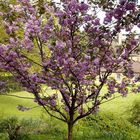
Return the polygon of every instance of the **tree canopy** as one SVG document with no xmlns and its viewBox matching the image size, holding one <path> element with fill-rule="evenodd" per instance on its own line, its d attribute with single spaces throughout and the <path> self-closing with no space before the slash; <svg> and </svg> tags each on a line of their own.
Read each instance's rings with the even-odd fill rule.
<svg viewBox="0 0 140 140">
<path fill-rule="evenodd" d="M 75 122 L 91 114 L 96 114 L 98 111 L 101 104 L 114 98 L 116 92 L 120 93 L 120 95 L 125 96 L 128 94 L 128 90 L 127 86 L 130 86 L 130 79 L 133 84 L 134 91 L 139 93 L 140 89 L 134 86 L 135 81 L 133 81 L 134 73 L 132 69 L 132 61 L 129 56 L 139 47 L 139 40 L 135 38 L 134 34 L 132 30 L 134 26 L 140 27 L 138 15 L 139 15 L 139 10 L 134 2 L 124 0 L 117 3 L 114 1 L 99 1 L 95 0 L 89 1 L 87 3 L 76 0 L 63 0 L 59 3 L 54 3 L 46 2 L 40 7 L 37 5 L 32 3 L 28 0 L 20 0 L 14 5 L 10 5 L 9 12 L 5 12 L 1 13 L 2 18 L 5 29 L 8 36 L 8 41 L 1 44 L 0 47 L 0 68 L 10 72 L 15 78 L 26 90 L 34 95 L 34 101 L 44 108 L 48 114 L 68 124 L 68 140 L 72 140 L 72 129 Z M 120 46 L 115 48 L 112 44 L 116 37 L 122 30 L 124 30 L 129 33 L 124 43 Z M 116 81 L 115 79 L 110 77 L 112 73 L 116 73 L 120 69 L 125 78 L 120 82 Z M 52 94 L 48 94 L 46 90 L 43 90 L 42 86 L 49 87 L 54 90 Z M 105 16 L 102 21 L 98 14 L 101 10 L 105 12 Z M 107 93 L 102 92 L 105 85 L 107 88 Z M 26 110 L 26 107 L 19 106 L 19 109 Z M 35 65 L 38 69 L 31 70 Z M 32 53 L 37 57 L 32 57 Z"/>
</svg>

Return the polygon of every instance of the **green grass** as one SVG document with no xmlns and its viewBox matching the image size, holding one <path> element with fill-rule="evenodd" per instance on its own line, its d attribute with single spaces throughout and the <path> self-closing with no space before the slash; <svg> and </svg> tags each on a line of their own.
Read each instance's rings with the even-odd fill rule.
<svg viewBox="0 0 140 140">
<path fill-rule="evenodd" d="M 113 100 L 105 103 L 101 105 L 100 111 L 99 113 L 99 117 L 97 117 L 97 122 L 93 121 L 90 117 L 81 121 L 79 121 L 76 125 L 74 129 L 74 140 L 106 140 L 139 140 L 140 135 L 140 130 L 135 126 L 134 126 L 126 120 L 128 118 L 130 114 L 129 109 L 135 100 L 136 100 L 140 101 L 140 94 L 135 94 L 131 93 L 126 97 L 120 97 Z M 45 140 L 43 139 L 52 140 L 64 140 L 66 137 L 67 130 L 67 126 L 63 123 L 55 119 L 45 115 L 43 117 L 42 112 L 42 108 L 38 107 L 34 109 L 28 111 L 22 112 L 17 109 L 16 106 L 20 104 L 29 107 L 33 107 L 38 105 L 32 101 L 34 100 L 32 100 L 22 99 L 14 97 L 2 95 L 0 97 L 0 117 L 10 117 L 15 116 L 21 119 L 24 118 L 29 119 L 31 118 L 35 120 L 43 119 L 45 123 L 46 124 L 42 134 L 30 134 L 28 140 Z M 11 93 L 9 94 L 27 97 L 33 97 L 32 94 L 23 91 L 21 92 L 17 92 Z M 50 93 L 53 91 L 49 90 L 47 91 Z M 39 127 L 35 129 L 40 129 Z M 1 137 L 0 135 L 0 139 L 3 139 Z"/>
<path fill-rule="evenodd" d="M 131 107 L 133 103 L 135 100 L 139 100 L 140 102 L 140 94 L 129 93 L 127 96 L 128 97 L 120 97 L 113 100 L 105 103 L 101 105 L 101 107 L 100 111 L 104 113 L 106 112 L 111 113 L 112 113 L 116 116 L 120 116 L 126 118 L 127 118 L 129 114 L 129 111 L 128 111 Z"/>
<path fill-rule="evenodd" d="M 18 98 L 4 95 L 0 95 L 0 117 L 4 117 L 8 116 L 7 117 L 11 116 L 24 117 L 22 118 L 26 117 L 33 118 L 40 117 L 41 111 L 41 107 L 38 107 L 34 109 L 27 111 L 23 112 L 19 111 L 16 107 L 19 105 L 22 105 L 27 107 L 31 107 L 38 106 L 33 100 L 25 99 Z M 10 93 L 18 96 L 29 97 L 34 97 L 31 94 L 23 91 L 22 92 L 18 92 Z"/>
<path fill-rule="evenodd" d="M 36 118 L 40 117 L 42 110 L 41 106 L 40 108 L 33 100 L 27 99 L 21 99 L 19 98 L 2 95 L 0 95 L 0 117 L 3 116 L 9 116 L 26 117 Z M 105 103 L 101 105 L 100 112 L 106 113 L 104 112 L 112 113 L 118 116 L 125 117 L 127 117 L 128 113 L 130 113 L 126 111 L 131 107 L 132 103 L 136 100 L 140 100 L 140 94 L 135 94 L 131 93 L 126 97 L 120 97 L 111 101 Z M 35 108 L 31 110 L 23 112 L 20 111 L 16 108 L 19 104 L 25 106 L 29 107 L 33 107 L 38 106 L 38 107 Z M 33 97 L 33 95 L 29 93 L 23 91 L 21 92 L 15 92 L 10 94 L 12 94 L 24 97 Z M 48 90 L 49 93 L 51 93 L 51 90 Z"/>
</svg>

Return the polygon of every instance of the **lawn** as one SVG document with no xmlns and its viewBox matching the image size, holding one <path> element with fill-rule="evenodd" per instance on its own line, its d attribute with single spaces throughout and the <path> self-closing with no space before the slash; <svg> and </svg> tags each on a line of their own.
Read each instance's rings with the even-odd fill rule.
<svg viewBox="0 0 140 140">
<path fill-rule="evenodd" d="M 37 118 L 41 116 L 42 108 L 37 105 L 33 100 L 27 99 L 18 98 L 9 96 L 1 95 L 0 98 L 0 116 L 13 116 L 22 117 Z M 128 113 L 129 113 L 128 110 L 131 106 L 134 101 L 136 100 L 140 100 L 140 94 L 135 94 L 131 93 L 126 97 L 120 97 L 108 102 L 102 104 L 100 109 L 100 113 L 101 112 L 105 113 L 103 112 L 113 113 L 115 115 L 123 117 L 127 117 Z M 16 95 L 24 97 L 33 97 L 32 94 L 28 93 L 24 91 L 20 92 L 15 92 L 10 94 L 12 95 Z M 28 111 L 23 112 L 19 111 L 16 107 L 19 105 L 22 105 L 28 107 L 35 107 L 35 108 Z M 48 90 L 48 92 L 51 92 L 51 90 Z"/>
<path fill-rule="evenodd" d="M 101 112 L 106 113 L 104 112 L 112 113 L 116 116 L 120 116 L 124 118 L 128 118 L 127 117 L 129 114 L 130 113 L 129 110 L 134 102 L 137 100 L 140 101 L 140 94 L 130 93 L 126 96 L 128 97 L 120 97 L 113 100 L 105 103 L 101 105 Z"/>
<path fill-rule="evenodd" d="M 17 107 L 18 105 L 22 105 L 28 107 L 33 107 L 38 106 L 37 104 L 32 101 L 34 100 L 26 99 L 25 99 L 14 97 L 2 95 L 0 97 L 0 116 L 3 117 L 15 116 L 19 117 L 34 118 L 40 117 L 41 112 L 41 108 L 39 107 L 37 107 L 31 110 L 23 112 L 18 110 Z M 10 94 L 15 95 L 16 95 L 24 97 L 31 97 L 33 96 L 29 93 L 23 91 L 21 92 L 15 92 Z"/>
</svg>

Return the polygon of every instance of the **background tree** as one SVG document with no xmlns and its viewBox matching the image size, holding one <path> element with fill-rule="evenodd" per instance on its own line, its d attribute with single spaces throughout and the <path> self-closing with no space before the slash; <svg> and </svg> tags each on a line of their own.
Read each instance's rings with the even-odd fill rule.
<svg viewBox="0 0 140 140">
<path fill-rule="evenodd" d="M 36 5 L 32 4 L 29 0 L 19 0 L 16 5 L 11 5 L 9 12 L 1 14 L 3 18 L 4 26 L 9 37 L 9 41 L 0 45 L 0 68 L 10 72 L 15 78 L 26 90 L 34 95 L 34 101 L 44 108 L 47 113 L 53 117 L 67 123 L 68 127 L 68 140 L 72 140 L 73 125 L 79 120 L 91 114 L 97 113 L 101 104 L 114 99 L 116 91 L 123 96 L 126 96 L 128 92 L 127 86 L 130 85 L 130 80 L 134 76 L 131 59 L 129 59 L 130 54 L 137 49 L 139 42 L 134 37 L 132 29 L 139 22 L 137 18 L 138 10 L 134 2 L 122 1 L 117 4 L 113 1 L 105 1 L 101 2 L 96 0 L 88 3 L 80 2 L 76 0 L 70 0 L 72 1 L 64 0 L 58 4 L 45 2 L 47 3 L 41 6 L 42 10 Z M 117 35 L 122 29 L 129 32 L 129 35 L 124 43 L 118 48 L 113 48 L 112 43 Z M 111 74 L 116 72 L 121 71 L 125 77 L 119 84 L 114 78 L 109 77 Z M 43 86 L 51 87 L 53 89 L 52 94 L 48 94 L 46 90 L 45 92 Z M 105 11 L 105 16 L 102 21 L 98 16 L 99 11 Z M 19 106 L 20 110 L 27 110 L 30 108 Z M 103 87 L 107 87 L 107 93 L 103 92 Z M 136 88 L 132 91 L 138 92 L 140 88 Z M 36 55 L 35 60 L 32 56 L 32 54 Z M 32 70 L 36 65 L 37 69 Z"/>
</svg>

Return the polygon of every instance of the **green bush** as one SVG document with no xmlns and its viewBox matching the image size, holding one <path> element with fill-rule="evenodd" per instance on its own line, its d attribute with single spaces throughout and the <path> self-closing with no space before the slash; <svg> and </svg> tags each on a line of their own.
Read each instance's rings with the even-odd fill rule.
<svg viewBox="0 0 140 140">
<path fill-rule="evenodd" d="M 76 123 L 74 129 L 74 140 L 139 140 L 140 136 L 140 130 L 139 128 L 133 125 L 128 121 L 123 119 L 124 118 L 116 118 L 116 116 L 107 114 L 100 114 L 98 115 L 92 116 L 92 115 Z M 41 117 L 41 120 L 25 119 L 17 120 L 16 118 L 2 119 L 0 123 L 0 140 L 8 140 L 11 138 L 8 139 L 9 135 L 9 131 L 11 135 L 15 137 L 16 134 L 16 139 L 11 139 L 14 140 L 65 140 L 67 136 L 67 127 L 64 123 L 59 121 L 59 120 L 52 119 L 52 117 L 46 117 L 45 119 Z M 18 130 L 16 129 L 20 127 Z"/>
<path fill-rule="evenodd" d="M 13 117 L 11 118 L 2 119 L 0 122 L 0 140 L 32 140 L 32 136 L 33 137 L 37 136 L 36 137 L 42 133 L 44 133 L 44 129 L 42 129 L 47 127 L 43 127 L 44 123 L 43 122 L 39 120 L 25 119 L 19 120 L 15 117 Z M 40 139 L 35 139 L 38 140 Z"/>
<path fill-rule="evenodd" d="M 86 140 L 106 140 L 139 140 L 140 136 L 140 130 L 138 129 L 129 122 L 128 121 L 121 118 L 116 118 L 115 116 L 106 114 L 99 114 L 101 115 L 91 116 L 88 117 L 81 122 L 80 123 L 79 125 L 78 123 L 76 128 L 77 128 L 75 136 L 75 140 L 81 140 L 79 139 Z"/>
<path fill-rule="evenodd" d="M 49 116 L 45 117 L 47 116 L 43 114 L 42 115 L 41 119 L 44 120 L 45 125 L 44 130 L 44 135 L 48 136 L 47 137 L 47 140 L 65 140 L 67 136 L 67 125 L 64 123 Z"/>
<path fill-rule="evenodd" d="M 92 115 L 76 123 L 74 129 L 74 140 L 139 140 L 140 136 L 140 131 L 136 126 L 132 125 L 129 121 L 124 119 L 125 118 L 117 118 L 116 116 L 109 114 L 101 114 L 97 115 Z M 47 124 L 46 126 L 45 133 L 48 140 L 65 140 L 66 138 L 67 132 L 66 130 L 67 126 L 57 120 L 47 118 L 46 120 L 45 120 Z"/>
<path fill-rule="evenodd" d="M 135 100 L 132 105 L 130 109 L 129 108 L 130 116 L 129 121 L 135 125 L 139 126 L 140 128 L 140 100 Z"/>
<path fill-rule="evenodd" d="M 4 119 L 0 121 L 0 133 L 3 134 L 8 135 L 6 136 L 10 139 L 8 140 L 18 140 L 22 137 L 21 136 L 23 137 L 24 134 L 20 132 L 20 131 L 22 127 L 22 126 L 17 119 L 18 118 L 13 117 L 11 118 Z"/>
</svg>

